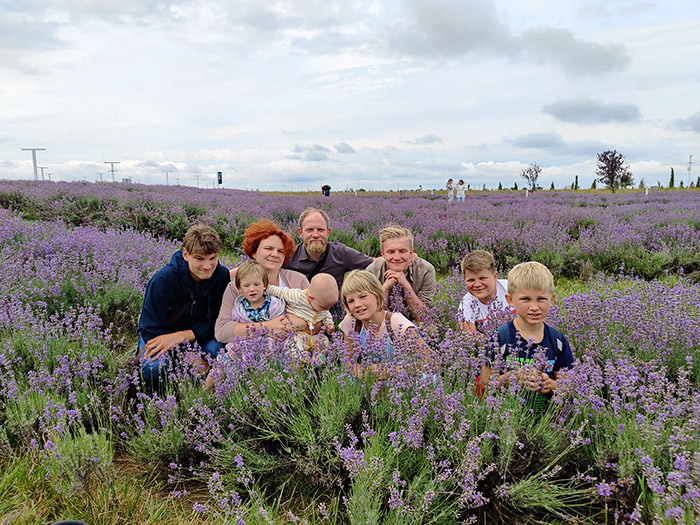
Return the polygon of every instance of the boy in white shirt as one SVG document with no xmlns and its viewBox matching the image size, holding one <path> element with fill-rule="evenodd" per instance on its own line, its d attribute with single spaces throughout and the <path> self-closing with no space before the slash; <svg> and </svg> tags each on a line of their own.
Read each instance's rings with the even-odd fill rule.
<svg viewBox="0 0 700 525">
<path fill-rule="evenodd" d="M 499 279 L 495 267 L 495 261 L 492 253 L 482 250 L 475 250 L 466 255 L 461 262 L 461 271 L 466 284 L 467 292 L 464 296 L 459 307 L 459 321 L 462 329 L 473 332 L 480 332 L 484 323 L 493 313 L 505 310 L 512 311 L 506 299 L 508 284 L 507 279 Z"/>
</svg>

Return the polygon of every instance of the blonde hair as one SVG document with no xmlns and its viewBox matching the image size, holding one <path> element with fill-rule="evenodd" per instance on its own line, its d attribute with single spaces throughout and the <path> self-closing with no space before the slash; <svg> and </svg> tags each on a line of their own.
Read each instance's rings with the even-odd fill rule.
<svg viewBox="0 0 700 525">
<path fill-rule="evenodd" d="M 269 281 L 269 277 L 267 271 L 263 265 L 254 260 L 247 260 L 238 267 L 235 276 L 235 285 L 239 290 L 242 281 L 245 277 L 251 274 L 260 277 L 265 288 L 267 288 Z"/>
<path fill-rule="evenodd" d="M 554 280 L 551 271 L 544 265 L 535 261 L 521 263 L 513 267 L 508 274 L 508 294 L 512 296 L 517 290 L 522 288 L 540 291 L 545 291 L 554 295 Z"/>
<path fill-rule="evenodd" d="M 302 212 L 299 217 L 298 223 L 300 229 L 303 229 L 303 224 L 305 220 L 310 214 L 315 213 L 319 213 L 324 219 L 326 223 L 326 228 L 330 227 L 329 224 L 329 217 L 327 213 L 323 210 L 312 207 L 306 207 Z"/>
<path fill-rule="evenodd" d="M 383 249 L 384 242 L 391 239 L 408 238 L 410 242 L 411 251 L 414 247 L 414 239 L 413 235 L 411 231 L 403 227 L 396 225 L 391 225 L 380 230 L 379 237 L 380 245 L 380 249 Z"/>
<path fill-rule="evenodd" d="M 222 244 L 219 235 L 211 226 L 201 223 L 197 223 L 188 229 L 183 239 L 183 250 L 190 254 L 198 254 L 205 255 L 218 254 L 222 248 Z"/>
<path fill-rule="evenodd" d="M 496 272 L 494 256 L 489 252 L 484 250 L 475 250 L 465 255 L 461 262 L 461 272 L 463 276 L 466 271 L 477 273 L 486 270 L 492 273 Z"/>
<path fill-rule="evenodd" d="M 351 294 L 365 292 L 370 293 L 377 298 L 378 310 L 384 310 L 384 295 L 382 285 L 374 274 L 366 270 L 355 270 L 346 275 L 341 291 L 342 301 L 345 308 L 349 313 L 347 301 L 347 296 Z"/>
</svg>

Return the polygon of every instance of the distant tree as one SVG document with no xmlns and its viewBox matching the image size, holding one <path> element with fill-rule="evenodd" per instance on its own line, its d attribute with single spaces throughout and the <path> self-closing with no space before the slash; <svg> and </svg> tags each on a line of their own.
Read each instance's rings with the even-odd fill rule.
<svg viewBox="0 0 700 525">
<path fill-rule="evenodd" d="M 679 186 L 680 188 L 684 188 L 684 184 L 683 180 L 681 180 Z"/>
<path fill-rule="evenodd" d="M 645 189 L 645 186 L 644 179 L 641 179 L 639 183 L 638 189 Z"/>
<path fill-rule="evenodd" d="M 515 182 L 513 188 L 514 191 L 518 191 L 518 187 L 517 182 Z"/>
<path fill-rule="evenodd" d="M 486 191 L 486 186 L 484 182 L 483 187 L 483 191 Z"/>
<path fill-rule="evenodd" d="M 575 177 L 574 190 L 579 190 L 579 177 L 577 174 Z"/>
<path fill-rule="evenodd" d="M 700 176 L 698 176 L 696 183 L 696 188 L 700 188 Z"/>
<path fill-rule="evenodd" d="M 591 186 L 591 189 L 597 189 L 597 184 L 596 179 L 594 179 Z"/>
<path fill-rule="evenodd" d="M 537 182 L 542 170 L 542 168 L 535 163 L 531 163 L 528 167 L 523 169 L 520 175 L 521 178 L 525 179 L 529 186 L 530 190 L 534 192 L 537 188 Z"/>
<path fill-rule="evenodd" d="M 675 186 L 675 178 L 674 169 L 672 166 L 671 171 L 669 184 L 669 188 L 674 188 Z"/>
<path fill-rule="evenodd" d="M 550 190 L 554 190 L 555 188 L 554 182 L 552 181 L 550 188 Z"/>
<path fill-rule="evenodd" d="M 502 191 L 503 187 L 502 188 L 502 184 L 503 183 L 499 182 L 498 189 L 500 191 Z"/>
<path fill-rule="evenodd" d="M 470 191 L 470 184 L 467 184 L 467 191 Z"/>
<path fill-rule="evenodd" d="M 598 154 L 598 164 L 596 172 L 598 176 L 597 181 L 602 183 L 614 193 L 619 188 L 625 188 L 633 184 L 633 178 L 628 165 L 625 165 L 625 160 L 623 155 L 615 150 L 607 150 Z"/>
</svg>

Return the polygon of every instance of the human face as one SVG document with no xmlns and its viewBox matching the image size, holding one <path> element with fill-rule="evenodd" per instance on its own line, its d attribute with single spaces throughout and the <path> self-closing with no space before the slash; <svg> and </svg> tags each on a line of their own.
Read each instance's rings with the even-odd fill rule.
<svg viewBox="0 0 700 525">
<path fill-rule="evenodd" d="M 361 291 L 346 295 L 345 300 L 348 310 L 353 317 L 364 324 L 366 324 L 375 317 L 379 311 L 378 308 L 378 299 L 374 294 L 365 291 Z"/>
<path fill-rule="evenodd" d="M 253 308 L 258 308 L 263 304 L 265 288 L 263 281 L 258 275 L 251 274 L 241 279 L 239 290 L 248 301 Z"/>
<path fill-rule="evenodd" d="M 199 253 L 188 253 L 184 248 L 182 252 L 184 260 L 187 262 L 189 272 L 193 279 L 198 282 L 211 278 L 218 264 L 218 253 L 215 253 L 206 255 Z"/>
<path fill-rule="evenodd" d="M 386 262 L 388 269 L 399 272 L 406 272 L 411 263 L 414 251 L 411 247 L 410 239 L 406 237 L 391 239 L 386 240 L 383 244 L 381 253 Z"/>
<path fill-rule="evenodd" d="M 515 309 L 518 322 L 521 326 L 530 330 L 537 329 L 541 327 L 554 301 L 555 296 L 547 291 L 524 288 L 516 291 L 513 295 L 505 295 L 510 306 Z"/>
<path fill-rule="evenodd" d="M 299 228 L 299 234 L 307 251 L 311 255 L 319 255 L 324 253 L 328 239 L 331 230 L 328 226 L 323 216 L 318 211 L 310 214 L 305 218 L 301 228 Z"/>
<path fill-rule="evenodd" d="M 258 248 L 253 257 L 258 262 L 263 265 L 268 272 L 274 274 L 278 273 L 285 259 L 284 246 L 280 237 L 276 235 L 273 235 L 259 242 Z"/>
<path fill-rule="evenodd" d="M 464 272 L 464 278 L 467 290 L 471 295 L 475 297 L 483 304 L 489 304 L 496 294 L 497 280 L 497 272 L 492 273 L 487 270 L 476 272 L 466 271 Z"/>
</svg>

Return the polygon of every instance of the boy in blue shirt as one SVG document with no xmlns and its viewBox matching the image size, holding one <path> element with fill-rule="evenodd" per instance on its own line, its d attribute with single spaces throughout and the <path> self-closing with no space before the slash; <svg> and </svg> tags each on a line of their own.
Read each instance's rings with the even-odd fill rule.
<svg viewBox="0 0 700 525">
<path fill-rule="evenodd" d="M 498 328 L 498 344 L 502 357 L 509 362 L 516 361 L 520 366 L 515 367 L 515 372 L 507 372 L 497 377 L 499 385 L 507 384 L 515 378 L 526 392 L 526 402 L 537 414 L 544 411 L 552 394 L 558 387 L 558 380 L 563 376 L 564 370 L 573 366 L 573 357 L 569 343 L 563 334 L 545 323 L 545 319 L 554 301 L 554 283 L 552 274 L 545 266 L 537 262 L 527 262 L 516 265 L 508 274 L 508 293 L 505 298 L 516 313 L 516 319 Z M 486 385 L 493 372 L 489 362 L 482 369 L 480 384 Z M 544 358 L 538 362 L 535 358 L 538 350 L 544 354 Z"/>
<path fill-rule="evenodd" d="M 197 343 L 201 353 L 215 357 L 223 345 L 214 338 L 214 326 L 218 315 L 224 292 L 230 280 L 230 272 L 218 262 L 222 245 L 218 233 L 206 224 L 196 224 L 188 229 L 183 240 L 183 248 L 175 253 L 168 264 L 154 275 L 147 285 L 139 325 L 138 338 L 141 373 L 149 391 L 157 390 L 165 367 L 166 357 L 171 349 L 184 342 Z"/>
</svg>

